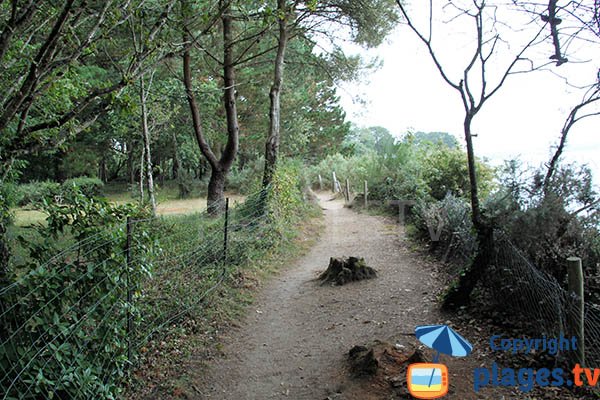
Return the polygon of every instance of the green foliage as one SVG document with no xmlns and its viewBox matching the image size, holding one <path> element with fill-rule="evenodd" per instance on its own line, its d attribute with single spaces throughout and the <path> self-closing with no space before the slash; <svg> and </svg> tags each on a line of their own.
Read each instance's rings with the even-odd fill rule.
<svg viewBox="0 0 600 400">
<path fill-rule="evenodd" d="M 373 127 L 363 129 L 355 128 L 346 143 L 346 148 L 351 148 L 354 155 L 345 156 L 338 154 L 327 157 L 310 171 L 311 182 L 315 183 L 319 174 L 329 189 L 331 185 L 332 173 L 334 170 L 342 183 L 348 178 L 354 186 L 362 187 L 363 181 L 368 181 L 371 199 L 384 201 L 395 199 L 427 201 L 431 199 L 443 200 L 447 194 L 467 198 L 470 190 L 469 185 L 466 153 L 459 148 L 447 145 L 446 141 L 432 142 L 423 138 L 416 140 L 414 135 L 409 135 L 402 140 L 397 140 L 384 128 Z M 484 162 L 478 160 L 477 165 L 480 191 L 484 197 L 493 189 L 494 170 Z M 432 134 L 436 138 L 444 135 Z"/>
<path fill-rule="evenodd" d="M 596 301 L 600 298 L 600 285 L 598 281 L 596 267 L 600 262 L 598 242 L 599 217 L 598 194 L 594 188 L 590 168 L 573 164 L 562 165 L 555 172 L 548 188 L 544 189 L 542 185 L 545 169 L 526 171 L 515 161 L 506 163 L 500 175 L 501 188 L 489 200 L 485 205 L 486 211 L 493 220 L 495 225 L 505 231 L 512 242 L 523 251 L 535 265 L 562 281 L 566 275 L 565 259 L 570 256 L 580 256 L 586 269 L 586 289 Z"/>
<path fill-rule="evenodd" d="M 441 200 L 449 193 L 453 194 L 460 197 L 468 198 L 470 191 L 470 184 L 468 171 L 467 156 L 465 152 L 457 148 L 451 148 L 443 144 L 426 144 L 422 145 L 418 145 L 422 177 L 427 188 L 430 196 L 437 200 Z M 476 167 L 479 193 L 482 198 L 486 198 L 493 187 L 494 169 L 480 161 L 476 161 Z"/>
<path fill-rule="evenodd" d="M 244 166 L 244 168 L 235 168 L 231 170 L 227 177 L 226 188 L 229 191 L 233 191 L 242 194 L 250 194 L 258 191 L 262 182 L 262 176 L 264 168 L 264 158 L 260 157 L 251 161 Z"/>
<path fill-rule="evenodd" d="M 65 199 L 65 203 L 61 206 L 41 200 L 48 215 L 48 225 L 37 227 L 43 240 L 35 243 L 21 238 L 21 243 L 29 249 L 31 259 L 26 264 L 13 266 L 7 276 L 6 285 L 0 291 L 0 335 L 4 338 L 0 352 L 0 363 L 6 372 L 0 380 L 0 386 L 9 397 L 22 398 L 116 398 L 127 367 L 127 314 L 137 315 L 137 311 L 128 306 L 126 299 L 127 288 L 132 286 L 148 273 L 147 265 L 136 265 L 127 270 L 123 249 L 125 245 L 125 216 L 144 215 L 130 206 L 114 206 L 104 201 L 90 198 L 74 188 Z M 69 234 L 77 242 L 76 248 L 60 253 L 56 247 L 57 237 Z"/>
<path fill-rule="evenodd" d="M 450 148 L 459 148 L 459 143 L 455 137 L 446 132 L 417 132 L 411 133 L 407 136 L 416 144 L 421 145 L 431 144 L 429 145 L 435 145 L 442 144 Z"/>
<path fill-rule="evenodd" d="M 27 184 L 19 185 L 17 198 L 18 200 L 17 204 L 20 206 L 36 206 L 42 204 L 43 200 L 51 199 L 61 194 L 61 186 L 59 183 L 50 181 L 44 181 L 40 182 L 32 182 Z"/>
<path fill-rule="evenodd" d="M 78 191 L 86 196 L 91 197 L 98 196 L 101 194 L 104 187 L 104 183 L 100 179 L 91 177 L 79 177 L 66 180 L 62 185 L 62 189 L 63 193 Z"/>
<path fill-rule="evenodd" d="M 441 256 L 449 256 L 454 260 L 463 265 L 467 265 L 470 260 L 475 253 L 477 244 L 472 222 L 470 215 L 471 209 L 467 200 L 448 193 L 441 201 L 418 202 L 412 211 L 410 222 L 412 226 L 411 235 L 417 239 L 431 244 L 433 249 Z"/>
<path fill-rule="evenodd" d="M 63 198 L 79 193 L 89 197 L 97 196 L 101 194 L 104 184 L 100 179 L 88 177 L 80 177 L 66 180 L 63 184 L 51 181 L 33 182 L 16 186 L 12 197 L 14 203 L 20 206 L 29 206 L 39 208 L 44 202 L 49 203 L 54 201 L 61 203 Z"/>
<path fill-rule="evenodd" d="M 294 223 L 302 214 L 306 207 L 303 197 L 304 182 L 302 178 L 302 162 L 298 160 L 288 160 L 285 162 L 281 162 L 278 166 L 273 179 L 272 186 L 269 190 L 268 210 L 271 214 L 274 221 L 278 223 L 285 224 Z"/>
</svg>

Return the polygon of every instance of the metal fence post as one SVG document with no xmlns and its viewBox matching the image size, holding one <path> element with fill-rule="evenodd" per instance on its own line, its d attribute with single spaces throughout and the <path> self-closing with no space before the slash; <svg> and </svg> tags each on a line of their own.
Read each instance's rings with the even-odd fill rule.
<svg viewBox="0 0 600 400">
<path fill-rule="evenodd" d="M 226 198 L 225 203 L 225 207 L 224 228 L 224 234 L 223 255 L 223 264 L 225 264 L 227 260 L 228 242 L 228 230 L 229 208 L 229 198 Z"/>
<path fill-rule="evenodd" d="M 131 251 L 133 228 L 131 216 L 130 218 L 128 215 L 126 225 L 126 282 L 127 294 L 126 292 L 127 300 L 127 329 L 126 327 L 127 335 L 127 356 L 130 363 L 132 362 L 132 348 L 131 337 L 133 333 L 132 296 L 133 292 L 131 286 L 131 281 L 130 277 L 132 265 L 132 256 Z"/>
<path fill-rule="evenodd" d="M 574 309 L 574 313 L 568 313 L 570 329 L 570 333 L 577 335 L 577 352 L 578 360 L 581 366 L 585 366 L 585 347 L 584 324 L 584 288 L 582 262 L 580 257 L 570 257 L 567 259 L 568 273 L 568 288 L 570 297 L 573 301 Z"/>
</svg>

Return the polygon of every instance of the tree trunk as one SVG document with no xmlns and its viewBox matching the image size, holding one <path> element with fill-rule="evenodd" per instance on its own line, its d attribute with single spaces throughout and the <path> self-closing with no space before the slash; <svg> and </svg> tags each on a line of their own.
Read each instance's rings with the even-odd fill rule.
<svg viewBox="0 0 600 400">
<path fill-rule="evenodd" d="M 7 230 L 7 225 L 8 221 L 2 216 L 9 211 L 0 209 L 0 285 L 2 285 L 5 279 L 8 272 L 8 266 L 10 258 L 10 250 L 8 245 Z M 1 208 L 4 205 L 0 205 Z"/>
<path fill-rule="evenodd" d="M 217 169 L 213 169 L 209 180 L 207 196 L 207 210 L 210 215 L 214 215 L 219 214 L 224 210 L 225 200 L 224 192 L 225 186 L 226 174 L 224 171 Z"/>
<path fill-rule="evenodd" d="M 128 143 L 127 141 L 127 171 L 128 181 L 131 186 L 135 183 L 134 160 L 133 141 L 129 141 Z"/>
<path fill-rule="evenodd" d="M 172 163 L 173 161 L 172 168 L 172 179 L 175 179 L 174 180 L 179 178 L 180 162 L 179 158 L 178 149 L 177 137 L 174 131 L 172 135 L 173 154 Z"/>
<path fill-rule="evenodd" d="M 455 310 L 462 306 L 467 305 L 470 301 L 470 297 L 472 292 L 479 281 L 483 277 L 493 255 L 494 248 L 493 231 L 492 227 L 484 226 L 480 234 L 478 231 L 477 239 L 478 241 L 477 252 L 473 261 L 469 268 L 460 275 L 457 285 L 451 288 L 444 297 L 442 308 L 446 310 Z"/>
<path fill-rule="evenodd" d="M 209 163 L 211 170 L 211 175 L 207 197 L 208 210 L 213 215 L 220 214 L 224 209 L 223 200 L 225 180 L 238 152 L 239 130 L 236 101 L 235 62 L 233 52 L 233 30 L 230 3 L 219 2 L 222 11 L 223 39 L 223 67 L 224 91 L 223 100 L 227 123 L 227 141 L 219 159 L 214 153 L 204 135 L 201 123 L 200 113 L 193 89 L 191 70 L 191 56 L 188 48 L 183 52 L 183 80 L 186 92 L 186 96 L 190 107 L 194 131 L 198 145 L 204 157 Z M 188 26 L 187 15 L 192 12 L 187 2 L 182 2 L 182 9 L 184 24 Z M 183 43 L 190 43 L 192 39 L 187 28 L 183 34 Z"/>
<path fill-rule="evenodd" d="M 278 0 L 278 11 L 277 9 L 279 28 L 279 33 L 277 53 L 275 60 L 274 73 L 274 78 L 270 93 L 270 110 L 269 114 L 270 118 L 269 131 L 265 147 L 265 163 L 263 179 L 263 188 L 267 187 L 271 184 L 276 167 L 280 141 L 280 96 L 283 77 L 285 54 L 288 38 L 287 31 L 286 4 L 286 0 Z"/>
<path fill-rule="evenodd" d="M 152 209 L 152 214 L 156 216 L 156 204 L 154 192 L 153 174 L 152 167 L 150 145 L 150 138 L 148 126 L 147 111 L 146 101 L 147 99 L 147 94 L 145 90 L 144 79 L 143 74 L 140 78 L 140 94 L 142 118 L 142 137 L 144 146 L 144 150 L 146 167 L 148 190 L 148 194 Z"/>
<path fill-rule="evenodd" d="M 106 183 L 108 179 L 108 175 L 106 163 L 106 157 L 102 156 L 99 164 L 99 168 L 98 172 L 99 178 L 102 182 Z M 57 175 L 57 179 L 60 180 L 60 179 Z"/>
<path fill-rule="evenodd" d="M 145 199 L 144 190 L 144 167 L 145 149 L 146 148 L 142 147 L 141 159 L 140 160 L 139 181 L 139 182 L 140 204 L 144 204 Z"/>
<path fill-rule="evenodd" d="M 476 285 L 483 275 L 490 261 L 493 251 L 493 229 L 484 221 L 482 216 L 479 202 L 476 169 L 476 161 L 473 147 L 471 125 L 475 113 L 467 111 L 464 123 L 464 131 L 467 150 L 469 179 L 470 183 L 470 196 L 472 211 L 472 220 L 477 236 L 477 253 L 472 263 L 468 269 L 461 274 L 457 285 L 447 292 L 442 306 L 446 309 L 451 310 L 469 303 L 471 294 Z"/>
<path fill-rule="evenodd" d="M 227 123 L 227 133 L 228 139 L 219 161 L 222 170 L 226 175 L 234 161 L 238 151 L 239 132 L 239 128 L 236 99 L 236 89 L 235 68 L 233 52 L 233 35 L 232 18 L 230 14 L 230 5 L 228 5 L 222 16 L 223 28 L 224 50 L 224 63 L 223 67 L 224 77 L 224 105 Z"/>
<path fill-rule="evenodd" d="M 464 121 L 464 131 L 467 150 L 468 165 L 468 169 L 470 185 L 470 198 L 472 209 L 472 220 L 475 228 L 478 234 L 482 232 L 483 226 L 478 195 L 478 188 L 476 170 L 476 162 L 473 145 L 471 126 L 474 115 L 468 111 Z"/>
</svg>

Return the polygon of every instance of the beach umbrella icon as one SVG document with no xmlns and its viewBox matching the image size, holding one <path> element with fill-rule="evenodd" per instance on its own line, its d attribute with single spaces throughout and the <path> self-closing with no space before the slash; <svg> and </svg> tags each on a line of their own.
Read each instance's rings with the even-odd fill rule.
<svg viewBox="0 0 600 400">
<path fill-rule="evenodd" d="M 451 356 L 462 357 L 469 355 L 472 351 L 473 347 L 469 342 L 451 328 L 446 325 L 428 325 L 426 326 L 417 326 L 415 330 L 416 337 L 425 345 L 437 351 L 433 361 L 434 363 L 438 362 L 440 353 L 446 354 Z M 429 382 L 429 386 L 431 386 L 435 371 L 433 368 Z"/>
<path fill-rule="evenodd" d="M 469 355 L 474 347 L 465 339 L 451 328 L 446 325 L 429 325 L 425 326 L 420 326 L 416 327 L 415 332 L 416 337 L 424 344 L 438 352 L 434 358 L 434 363 L 436 363 L 439 358 L 439 354 L 441 353 L 457 357 L 463 357 Z"/>
</svg>

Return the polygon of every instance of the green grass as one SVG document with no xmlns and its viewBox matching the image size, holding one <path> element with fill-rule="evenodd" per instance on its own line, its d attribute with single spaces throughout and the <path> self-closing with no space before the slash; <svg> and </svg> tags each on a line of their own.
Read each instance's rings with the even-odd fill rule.
<svg viewBox="0 0 600 400">
<path fill-rule="evenodd" d="M 11 210 L 14 216 L 15 225 L 19 227 L 25 227 L 45 222 L 47 215 L 43 212 L 38 210 L 34 210 L 23 208 L 17 208 Z"/>
</svg>

